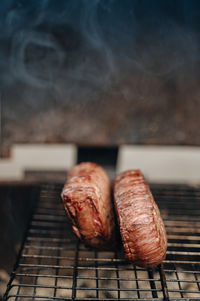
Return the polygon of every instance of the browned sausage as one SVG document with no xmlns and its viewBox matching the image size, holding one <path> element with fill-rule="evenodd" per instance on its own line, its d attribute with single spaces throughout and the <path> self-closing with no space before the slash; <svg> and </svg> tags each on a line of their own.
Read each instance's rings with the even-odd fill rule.
<svg viewBox="0 0 200 301">
<path fill-rule="evenodd" d="M 126 257 L 138 265 L 145 267 L 153 267 L 158 265 L 165 259 L 167 246 L 167 241 L 165 229 L 157 204 L 156 204 L 143 175 L 140 170 L 129 170 L 118 175 L 114 183 L 114 202 L 120 229 L 123 244 Z"/>
<path fill-rule="evenodd" d="M 110 182 L 106 173 L 102 167 L 94 163 L 89 162 L 85 162 L 75 166 L 69 171 L 66 184 L 65 184 L 61 195 L 65 211 L 67 216 L 71 221 L 73 230 L 77 237 L 81 239 L 86 245 L 101 249 L 108 249 L 111 247 L 114 240 L 114 230 L 115 226 L 114 219 L 113 208 L 110 197 Z"/>
</svg>

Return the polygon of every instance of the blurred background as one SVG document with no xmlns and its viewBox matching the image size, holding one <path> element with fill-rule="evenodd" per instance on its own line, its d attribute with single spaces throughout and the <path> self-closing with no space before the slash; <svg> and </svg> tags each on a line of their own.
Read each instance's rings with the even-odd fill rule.
<svg viewBox="0 0 200 301">
<path fill-rule="evenodd" d="M 129 168 L 141 168 L 149 180 L 155 182 L 200 183 L 200 137 L 199 133 L 200 119 L 200 1 L 178 0 L 165 1 L 131 0 L 62 0 L 56 1 L 40 0 L 1 0 L 0 5 L 0 185 L 1 203 L 0 214 L 2 238 L 0 268 L 10 271 L 32 207 L 32 200 L 27 207 L 27 199 L 31 200 L 38 194 L 37 183 L 47 181 L 64 182 L 67 169 L 77 162 L 88 160 L 98 162 L 106 168 L 111 178 L 119 171 Z M 4 289 L 8 276 L 3 271 L 0 277 Z M 12 254 L 5 257 L 8 248 Z M 21 216 L 27 216 L 24 221 Z"/>
<path fill-rule="evenodd" d="M 9 156 L 10 147 L 15 143 L 39 142 L 64 143 L 69 142 L 85 145 L 116 145 L 125 143 L 138 144 L 181 145 L 199 145 L 200 141 L 199 129 L 200 87 L 200 60 L 199 56 L 200 44 L 200 1 L 177 0 L 169 1 L 104 0 L 24 1 L 2 1 L 0 12 L 0 71 L 1 127 L 1 153 L 3 157 Z"/>
</svg>

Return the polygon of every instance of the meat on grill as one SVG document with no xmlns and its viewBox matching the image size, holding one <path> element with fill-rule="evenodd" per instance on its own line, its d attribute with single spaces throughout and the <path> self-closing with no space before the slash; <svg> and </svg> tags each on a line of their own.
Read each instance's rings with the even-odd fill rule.
<svg viewBox="0 0 200 301">
<path fill-rule="evenodd" d="M 67 181 L 62 191 L 61 195 L 65 211 L 67 216 L 71 222 L 73 230 L 77 237 L 83 241 L 86 245 L 101 249 L 109 249 L 112 245 L 114 241 L 114 236 L 115 226 L 113 208 L 110 196 L 110 182 L 106 173 L 102 167 L 94 163 L 89 162 L 85 162 L 75 166 L 75 167 L 70 170 L 67 177 Z"/>
<path fill-rule="evenodd" d="M 121 236 L 126 257 L 138 265 L 145 267 L 153 267 L 158 265 L 165 259 L 167 246 L 167 241 L 165 229 L 158 207 L 145 180 L 143 175 L 140 170 L 128 170 L 118 175 L 114 183 L 114 202 L 120 229 Z"/>
</svg>

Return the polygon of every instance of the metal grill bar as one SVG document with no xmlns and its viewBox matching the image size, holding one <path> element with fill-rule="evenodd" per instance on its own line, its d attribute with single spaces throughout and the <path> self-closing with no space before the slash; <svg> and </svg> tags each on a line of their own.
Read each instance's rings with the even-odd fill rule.
<svg viewBox="0 0 200 301">
<path fill-rule="evenodd" d="M 42 186 L 39 201 L 36 207 L 26 234 L 25 239 L 5 293 L 4 300 L 15 300 L 19 301 L 40 300 L 138 300 L 200 300 L 200 244 L 199 221 L 200 209 L 200 189 L 187 186 L 169 185 L 153 185 L 152 190 L 164 218 L 168 236 L 168 248 L 167 257 L 162 265 L 154 269 L 146 269 L 135 266 L 125 260 L 121 250 L 113 252 L 95 252 L 86 248 L 83 244 L 76 240 L 66 219 L 59 197 L 62 186 L 50 184 Z"/>
<path fill-rule="evenodd" d="M 161 263 L 160 267 L 159 265 L 159 269 L 161 284 L 163 292 L 164 300 L 167 301 L 169 300 L 169 296 L 167 287 L 166 278 L 164 270 L 163 263 Z"/>
<path fill-rule="evenodd" d="M 136 280 L 137 295 L 138 299 L 140 299 L 140 293 L 138 281 L 137 279 L 138 279 L 137 275 L 137 271 L 135 266 L 133 266 L 135 278 Z M 147 279 L 148 281 L 148 278 Z"/>
<path fill-rule="evenodd" d="M 78 270 L 77 269 L 78 263 L 79 247 L 79 241 L 77 241 L 76 247 L 76 251 L 74 263 L 73 281 L 72 292 L 72 300 L 75 300 L 76 296 L 77 279 Z"/>
<path fill-rule="evenodd" d="M 156 287 L 155 283 L 153 279 L 154 279 L 154 274 L 152 269 L 149 269 L 148 272 L 150 285 L 152 292 L 152 293 L 153 298 L 158 298 L 157 291 L 156 292 Z"/>
<path fill-rule="evenodd" d="M 96 272 L 95 275 L 97 277 L 92 277 L 95 278 L 96 282 L 96 288 L 97 288 L 96 292 L 96 296 L 97 300 L 99 297 L 99 293 L 98 289 L 99 287 L 99 283 L 98 278 L 99 280 L 98 271 L 97 266 L 98 268 L 97 260 L 96 260 L 95 261 Z M 97 253 L 95 250 L 95 259 L 98 259 L 97 258 L 98 254 Z M 79 260 L 80 262 L 80 259 Z"/>
<path fill-rule="evenodd" d="M 117 296 L 120 301 L 120 281 L 119 272 L 117 264 L 115 264 L 116 270 L 116 278 L 111 279 L 114 280 L 116 279 L 117 280 L 117 284 L 118 294 Z M 118 256 L 117 252 L 115 252 L 115 258 L 119 257 Z"/>
</svg>

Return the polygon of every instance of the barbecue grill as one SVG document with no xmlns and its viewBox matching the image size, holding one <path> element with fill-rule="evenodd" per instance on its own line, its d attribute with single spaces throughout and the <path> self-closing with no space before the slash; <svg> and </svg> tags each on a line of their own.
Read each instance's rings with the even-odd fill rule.
<svg viewBox="0 0 200 301">
<path fill-rule="evenodd" d="M 44 1 L 0 0 L 0 7 L 0 130 L 0 187 L 8 183 L 0 203 L 0 301 L 4 293 L 4 301 L 61 300 L 200 300 L 200 186 L 192 184 L 200 182 L 200 117 L 200 60 L 199 56 L 200 42 L 200 1 L 106 1 L 73 1 Z M 63 210 L 60 195 L 67 170 L 80 161 L 94 161 L 105 167 L 111 180 L 119 172 L 129 168 L 140 168 L 151 184 L 152 191 L 158 204 L 167 229 L 168 247 L 166 260 L 159 266 L 153 269 L 140 268 L 127 261 L 121 249 L 110 252 L 96 252 L 85 247 L 75 236 Z M 17 192 L 12 181 L 20 181 L 20 194 L 15 198 Z M 10 277 L 15 252 L 20 250 Z M 23 190 L 27 182 L 33 186 Z M 24 240 L 22 232 L 25 227 Z M 6 280 L 1 276 L 6 274 Z M 8 283 L 7 289 L 3 286 Z"/>
<path fill-rule="evenodd" d="M 61 184 L 41 184 L 40 195 L 37 201 L 25 235 L 23 243 L 4 296 L 4 300 L 104 300 L 200 300 L 200 247 L 199 243 L 200 237 L 199 229 L 200 201 L 200 188 L 183 185 L 151 185 L 152 192 L 158 204 L 166 226 L 168 237 L 168 248 L 166 260 L 159 266 L 153 269 L 144 269 L 127 262 L 123 255 L 122 249 L 111 252 L 97 252 L 88 249 L 76 239 L 66 218 L 60 199 Z"/>
</svg>

